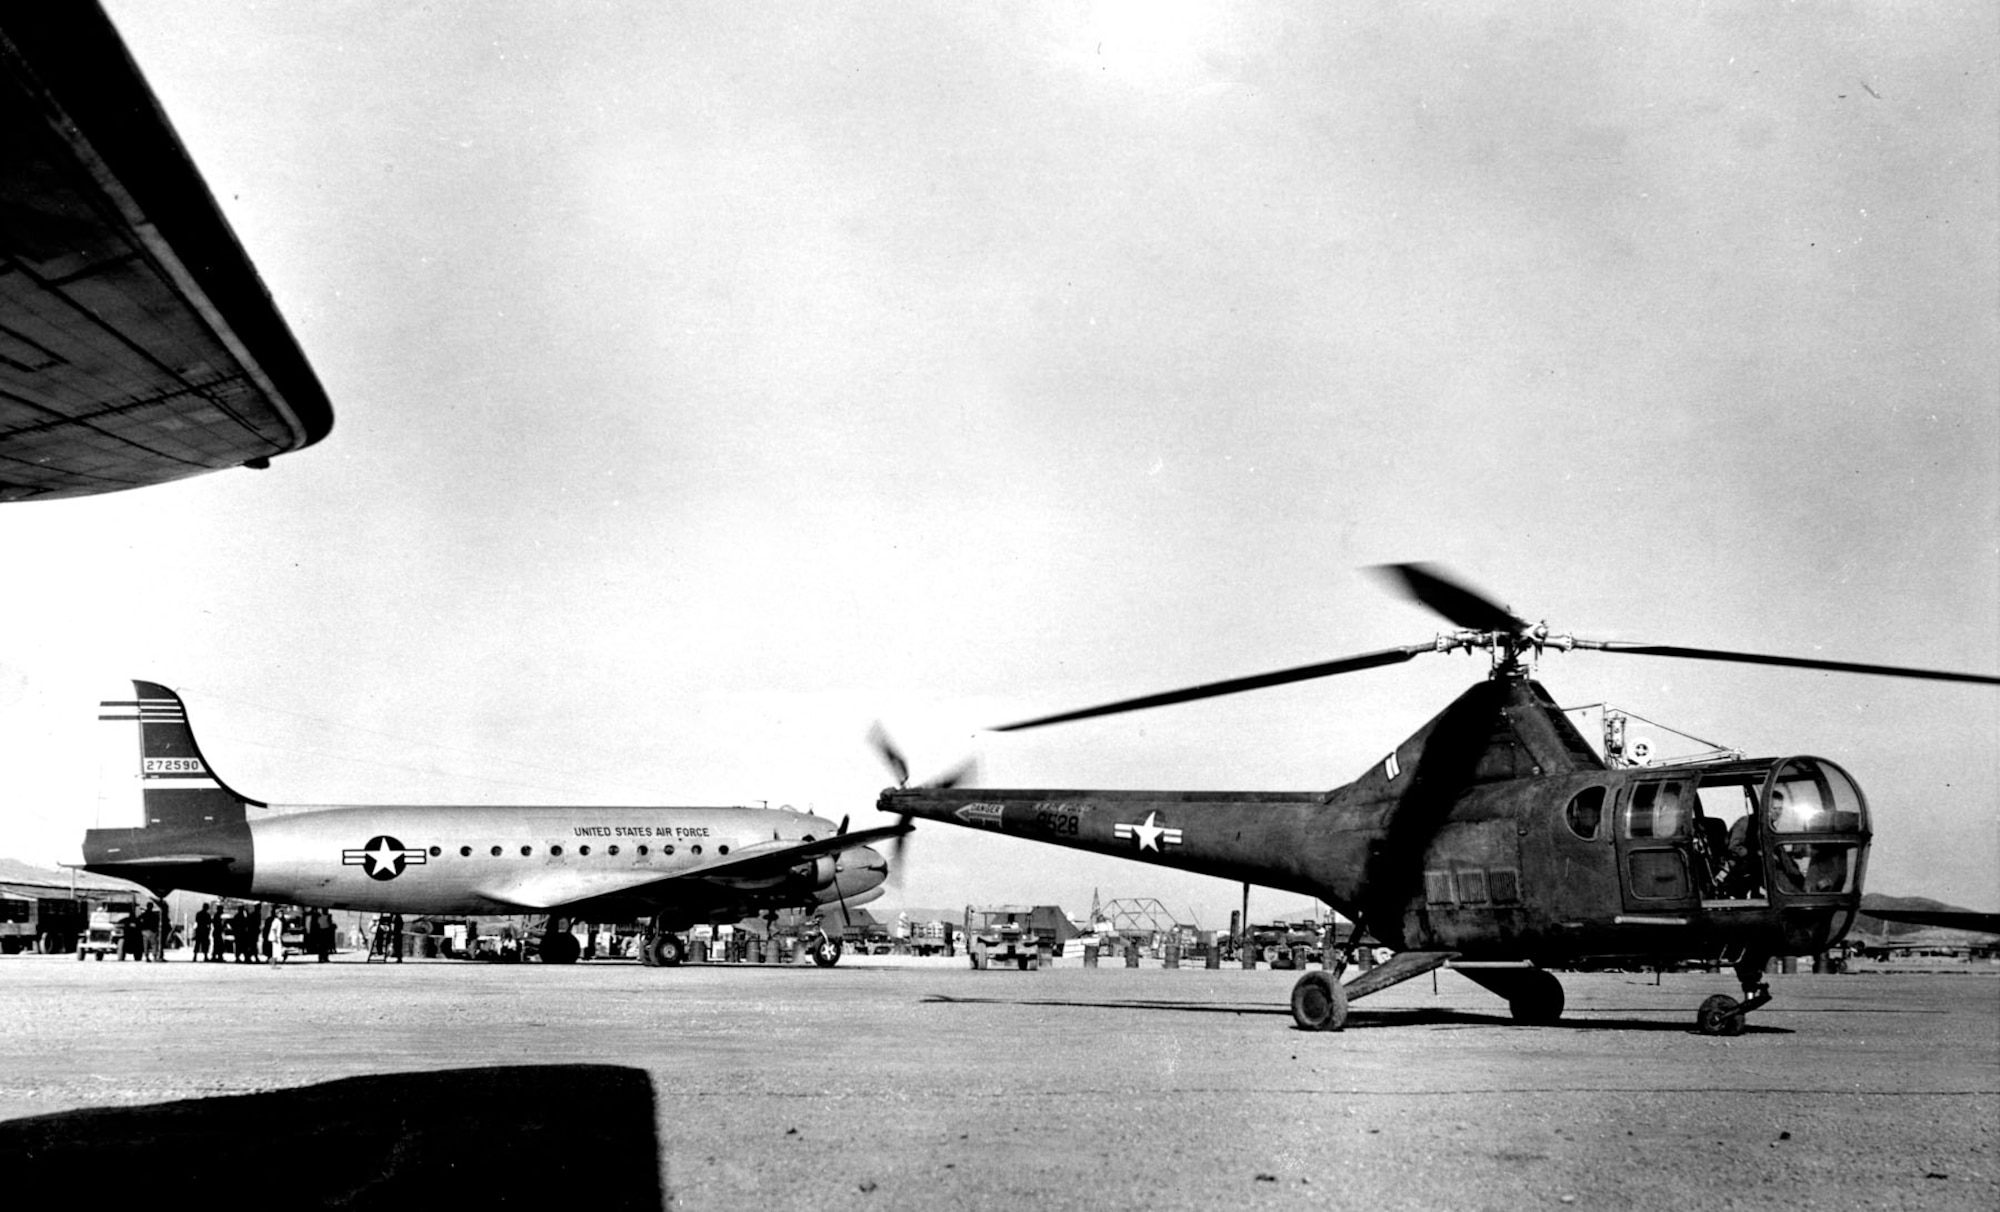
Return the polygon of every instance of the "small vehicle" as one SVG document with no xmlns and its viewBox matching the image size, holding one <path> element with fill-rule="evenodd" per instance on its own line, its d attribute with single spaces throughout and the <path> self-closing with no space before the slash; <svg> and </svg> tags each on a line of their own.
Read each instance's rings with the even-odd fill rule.
<svg viewBox="0 0 2000 1212">
<path fill-rule="evenodd" d="M 1049 963 L 1059 945 L 1052 936 L 1035 926 L 1036 909 L 1026 906 L 1001 906 L 982 908 L 967 906 L 964 927 L 971 964 L 975 969 L 1012 966 L 1022 970 L 1038 969 Z"/>
<path fill-rule="evenodd" d="M 78 941 L 76 953 L 79 962 L 88 955 L 101 962 L 107 954 L 114 955 L 118 954 L 121 944 L 124 914 L 116 914 L 103 910 L 96 910 L 91 913 L 84 931 Z"/>
</svg>

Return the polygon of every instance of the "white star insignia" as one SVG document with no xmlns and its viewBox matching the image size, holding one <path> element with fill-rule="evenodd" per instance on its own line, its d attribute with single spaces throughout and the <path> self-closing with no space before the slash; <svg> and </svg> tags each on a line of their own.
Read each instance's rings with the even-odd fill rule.
<svg viewBox="0 0 2000 1212">
<path fill-rule="evenodd" d="M 1161 851 L 1163 846 L 1182 844 L 1182 829 L 1156 825 L 1157 811 L 1149 812 L 1144 822 L 1139 824 L 1119 823 L 1115 825 L 1114 836 L 1120 839 L 1133 838 L 1137 840 L 1141 851 L 1148 850 Z"/>
</svg>

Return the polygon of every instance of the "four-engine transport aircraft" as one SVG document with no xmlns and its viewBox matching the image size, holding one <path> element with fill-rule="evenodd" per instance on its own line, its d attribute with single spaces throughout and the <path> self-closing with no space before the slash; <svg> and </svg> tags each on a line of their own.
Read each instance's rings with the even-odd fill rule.
<svg viewBox="0 0 2000 1212">
<path fill-rule="evenodd" d="M 130 880 L 160 895 L 177 890 L 315 907 L 417 915 L 548 914 L 540 955 L 545 962 L 574 962 L 580 950 L 566 923 L 649 921 L 641 959 L 655 966 L 678 966 L 686 952 L 681 933 L 697 923 L 722 923 L 790 907 L 837 912 L 881 897 L 888 863 L 869 843 L 905 834 L 908 823 L 858 831 L 791 808 L 701 807 L 276 806 L 241 795 L 219 779 L 197 746 L 180 697 L 162 685 L 134 680 L 132 697 L 102 702 L 101 725 L 131 732 L 131 779 L 111 781 L 96 825 L 83 836 L 83 869 Z M 812 948 L 815 962 L 830 967 L 841 955 L 840 939 L 823 931 Z"/>
</svg>

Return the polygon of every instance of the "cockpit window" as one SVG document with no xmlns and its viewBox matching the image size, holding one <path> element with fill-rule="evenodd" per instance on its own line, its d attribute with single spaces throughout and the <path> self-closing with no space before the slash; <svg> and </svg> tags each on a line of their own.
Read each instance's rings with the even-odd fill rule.
<svg viewBox="0 0 2000 1212">
<path fill-rule="evenodd" d="M 1584 840 L 1595 840 L 1600 834 L 1606 789 L 1603 785 L 1584 788 L 1572 798 L 1565 810 L 1565 820 L 1572 833 Z"/>
<path fill-rule="evenodd" d="M 1766 819 L 1775 833 L 1852 833 L 1865 829 L 1865 811 L 1859 790 L 1840 768 L 1811 758 L 1797 758 L 1787 761 L 1775 774 L 1770 786 Z"/>
</svg>

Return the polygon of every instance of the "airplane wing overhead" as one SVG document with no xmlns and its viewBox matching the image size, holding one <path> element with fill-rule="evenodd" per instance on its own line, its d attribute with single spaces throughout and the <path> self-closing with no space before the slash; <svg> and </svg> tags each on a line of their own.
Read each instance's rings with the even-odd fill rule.
<svg viewBox="0 0 2000 1212">
<path fill-rule="evenodd" d="M 312 445 L 330 432 L 333 412 L 320 384 L 110 21 L 94 3 L 58 3 L 0 7 L 0 241 L 0 501 L 65 498 L 121 490 L 267 460 Z"/>
</svg>

